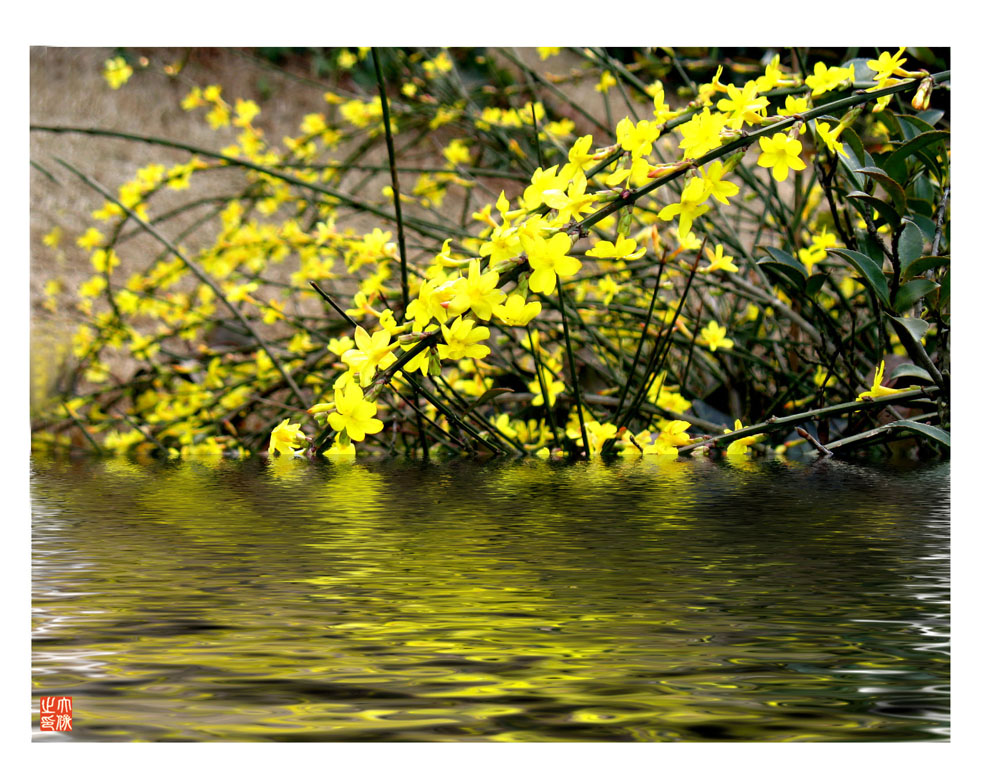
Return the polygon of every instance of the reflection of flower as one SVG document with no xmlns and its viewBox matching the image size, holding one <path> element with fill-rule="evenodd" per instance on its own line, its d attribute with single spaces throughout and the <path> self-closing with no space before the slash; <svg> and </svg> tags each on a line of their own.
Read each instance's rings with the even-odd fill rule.
<svg viewBox="0 0 1000 774">
<path fill-rule="evenodd" d="M 726 452 L 728 456 L 746 455 L 751 451 L 749 447 L 763 438 L 764 434 L 754 434 L 734 441 L 727 447 Z M 741 420 L 736 419 L 733 431 L 727 429 L 723 432 L 726 434 L 744 429 Z"/>
</svg>

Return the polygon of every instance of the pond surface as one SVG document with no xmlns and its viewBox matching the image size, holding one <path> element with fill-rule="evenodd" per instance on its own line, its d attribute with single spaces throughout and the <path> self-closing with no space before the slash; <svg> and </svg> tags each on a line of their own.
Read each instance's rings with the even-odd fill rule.
<svg viewBox="0 0 1000 774">
<path fill-rule="evenodd" d="M 949 468 L 947 464 L 864 467 L 837 461 L 742 463 L 645 459 L 609 463 L 344 461 L 264 460 L 152 463 L 33 459 L 34 722 L 41 696 L 73 696 L 73 731 L 36 733 L 38 741 L 898 741 L 948 739 Z"/>
</svg>

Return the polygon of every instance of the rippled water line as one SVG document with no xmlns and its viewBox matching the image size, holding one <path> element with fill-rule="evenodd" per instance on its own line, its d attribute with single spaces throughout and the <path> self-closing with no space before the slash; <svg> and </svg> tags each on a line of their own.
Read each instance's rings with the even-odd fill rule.
<svg viewBox="0 0 1000 774">
<path fill-rule="evenodd" d="M 202 739 L 767 740 L 934 739 L 947 732 L 947 653 L 934 641 L 947 632 L 947 468 L 887 472 L 851 466 L 600 465 L 416 466 L 387 462 L 345 465 L 267 465 L 254 460 L 240 463 L 82 466 L 46 460 L 35 464 L 36 696 L 66 693 L 80 697 L 72 739 Z"/>
</svg>

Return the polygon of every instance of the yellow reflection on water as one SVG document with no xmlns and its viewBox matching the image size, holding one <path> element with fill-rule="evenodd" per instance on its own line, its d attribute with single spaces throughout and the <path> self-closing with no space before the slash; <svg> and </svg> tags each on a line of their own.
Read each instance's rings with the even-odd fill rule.
<svg viewBox="0 0 1000 774">
<path fill-rule="evenodd" d="M 517 464 L 417 466 L 392 461 L 327 463 L 281 459 L 154 464 L 36 462 L 36 690 L 45 695 L 75 695 L 74 738 L 98 738 L 173 739 L 487 739 L 492 741 L 739 739 L 782 741 L 912 738 L 925 734 L 919 718 L 874 713 L 871 686 L 888 693 L 947 682 L 947 656 L 932 650 L 908 621 L 934 621 L 939 609 L 906 589 L 910 565 L 930 570 L 908 534 L 919 526 L 910 510 L 892 506 L 893 487 L 913 498 L 914 485 L 833 468 L 651 459 L 583 465 L 534 460 Z M 823 505 L 814 514 L 803 508 L 810 497 Z"/>
</svg>

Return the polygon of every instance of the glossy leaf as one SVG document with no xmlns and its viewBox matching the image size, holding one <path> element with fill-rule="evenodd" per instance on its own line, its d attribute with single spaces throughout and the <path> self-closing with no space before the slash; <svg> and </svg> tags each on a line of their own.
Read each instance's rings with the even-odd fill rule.
<svg viewBox="0 0 1000 774">
<path fill-rule="evenodd" d="M 816 273 L 809 276 L 806 282 L 805 289 L 806 294 L 811 297 L 814 297 L 822 288 L 829 275 L 821 273 Z"/>
<path fill-rule="evenodd" d="M 931 218 L 921 214 L 912 213 L 908 216 L 918 225 L 926 241 L 932 241 L 936 230 L 936 226 L 934 222 Z"/>
<path fill-rule="evenodd" d="M 934 131 L 933 127 L 924 121 L 912 115 L 895 114 L 906 141 L 910 140 L 925 132 Z"/>
<path fill-rule="evenodd" d="M 874 119 L 885 127 L 889 137 L 896 141 L 904 141 L 903 133 L 897 118 L 895 114 L 886 110 L 874 115 Z"/>
<path fill-rule="evenodd" d="M 902 280 L 904 281 L 940 267 L 950 265 L 950 258 L 946 256 L 926 256 L 918 259 L 909 264 L 902 273 Z"/>
<path fill-rule="evenodd" d="M 863 179 L 854 171 L 864 166 L 864 154 L 863 147 L 860 148 L 860 155 L 849 143 L 845 143 L 844 148 L 844 152 L 841 156 L 842 163 L 840 167 L 843 171 L 843 175 L 847 180 L 849 187 L 859 189 L 863 188 Z M 847 129 L 844 134 L 851 130 Z M 860 147 L 860 139 L 858 143 Z"/>
<path fill-rule="evenodd" d="M 917 117 L 933 127 L 945 114 L 943 110 L 937 109 L 928 109 L 917 114 Z"/>
<path fill-rule="evenodd" d="M 929 329 L 931 325 L 924 320 L 918 318 L 908 317 L 889 317 L 895 330 L 902 340 L 904 336 L 908 336 L 919 346 L 921 346 L 920 341 Z M 903 341 L 905 347 L 907 342 Z"/>
<path fill-rule="evenodd" d="M 907 267 L 922 256 L 924 243 L 923 235 L 918 226 L 911 219 L 905 219 L 898 245 L 898 254 L 901 268 L 904 272 Z"/>
<path fill-rule="evenodd" d="M 800 292 L 805 290 L 808 274 L 804 265 L 789 253 L 776 247 L 768 246 L 762 247 L 770 254 L 770 258 L 763 258 L 757 261 L 757 265 L 786 278 Z"/>
<path fill-rule="evenodd" d="M 939 287 L 937 283 L 924 279 L 914 279 L 901 286 L 897 293 L 894 306 L 895 310 L 900 313 L 904 312 L 912 307 L 916 301 Z"/>
<path fill-rule="evenodd" d="M 905 182 L 906 174 L 906 160 L 911 156 L 921 150 L 938 142 L 946 140 L 950 137 L 950 132 L 941 130 L 931 130 L 918 135 L 905 142 L 891 154 L 884 167 L 885 171 L 894 179 L 901 184 Z"/>
<path fill-rule="evenodd" d="M 868 166 L 855 170 L 860 174 L 867 176 L 878 182 L 881 186 L 889 195 L 897 212 L 904 213 L 907 209 L 905 192 L 898 182 L 888 175 L 883 169 L 873 166 Z"/>
<path fill-rule="evenodd" d="M 889 203 L 861 191 L 855 191 L 848 194 L 847 198 L 869 205 L 879 213 L 884 221 L 888 223 L 894 230 L 900 226 L 900 215 Z"/>
<path fill-rule="evenodd" d="M 864 156 L 864 147 L 861 140 L 852 128 L 848 127 L 841 132 L 840 139 L 849 146 L 855 159 L 862 159 Z"/>
<path fill-rule="evenodd" d="M 932 377 L 928 374 L 926 370 L 911 363 L 904 363 L 897 366 L 892 372 L 888 380 L 890 382 L 897 379 L 904 378 L 915 378 L 929 383 L 933 383 Z"/>
<path fill-rule="evenodd" d="M 890 426 L 908 429 L 950 448 L 950 434 L 946 431 L 940 428 L 911 420 L 899 420 L 890 424 Z"/>
<path fill-rule="evenodd" d="M 841 256 L 851 264 L 859 274 L 864 284 L 871 290 L 885 306 L 889 306 L 889 293 L 887 280 L 880 267 L 870 258 L 862 253 L 844 248 L 829 249 L 828 252 Z"/>
</svg>

